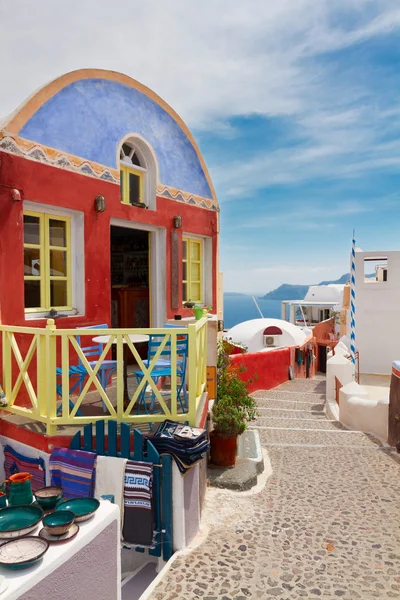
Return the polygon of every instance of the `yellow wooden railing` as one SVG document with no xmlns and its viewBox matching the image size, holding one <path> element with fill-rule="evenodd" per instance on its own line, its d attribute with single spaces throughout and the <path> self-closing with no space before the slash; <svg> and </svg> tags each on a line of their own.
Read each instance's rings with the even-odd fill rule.
<svg viewBox="0 0 400 600">
<path fill-rule="evenodd" d="M 149 329 L 57 329 L 53 319 L 49 319 L 45 328 L 24 327 L 0 325 L 2 336 L 2 367 L 3 387 L 8 404 L 3 410 L 45 423 L 47 435 L 54 435 L 60 425 L 82 425 L 99 420 L 111 419 L 135 424 L 159 422 L 164 420 L 187 421 L 192 425 L 196 425 L 197 412 L 206 387 L 207 341 L 207 319 L 204 318 L 186 327 Z M 161 393 L 152 376 L 153 369 L 169 340 L 171 345 L 171 365 L 170 392 L 167 396 Z M 177 362 L 179 358 L 179 337 L 183 335 L 188 335 L 187 385 L 188 405 L 182 407 L 177 391 L 178 381 Z M 163 336 L 162 342 L 150 364 L 146 366 L 128 335 L 134 334 Z M 132 354 L 138 367 L 144 374 L 133 393 L 124 402 L 124 356 Z M 104 360 L 108 360 L 112 345 L 116 348 L 116 374 L 111 385 L 105 391 L 100 384 L 97 374 Z M 111 336 L 97 362 L 91 366 L 81 348 L 94 344 L 91 339 L 101 335 Z M 71 396 L 70 366 L 77 365 L 78 359 L 87 372 L 81 391 Z M 103 404 L 104 411 L 101 415 L 80 414 L 80 410 L 88 394 L 97 392 Z M 150 393 L 158 405 L 156 412 L 148 410 L 148 403 L 139 405 L 143 392 Z M 61 368 L 61 374 L 57 374 L 57 367 Z M 77 335 L 81 340 L 81 346 L 77 340 Z M 85 336 L 89 338 L 88 343 L 84 341 Z"/>
</svg>

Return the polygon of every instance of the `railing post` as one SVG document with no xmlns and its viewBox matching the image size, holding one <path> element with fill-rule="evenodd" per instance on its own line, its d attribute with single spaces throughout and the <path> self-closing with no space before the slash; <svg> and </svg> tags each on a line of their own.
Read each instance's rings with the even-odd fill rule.
<svg viewBox="0 0 400 600">
<path fill-rule="evenodd" d="M 46 333 L 38 333 L 37 336 L 37 389 L 38 407 L 39 416 L 45 417 L 47 413 L 46 410 L 46 396 L 47 392 L 46 388 L 47 382 L 47 366 L 46 343 Z"/>
<path fill-rule="evenodd" d="M 196 326 L 193 324 L 188 324 L 188 369 L 189 379 L 188 377 L 189 385 L 189 399 L 188 418 L 190 426 L 196 426 L 196 404 L 197 382 L 197 358 L 196 353 Z"/>
<path fill-rule="evenodd" d="M 46 365 L 44 369 L 45 376 L 46 402 L 46 431 L 47 435 L 54 435 L 56 432 L 56 425 L 50 422 L 56 417 L 56 356 L 57 348 L 55 331 L 56 333 L 56 327 L 54 319 L 48 319 L 47 321 L 45 339 L 45 363 Z"/>
<path fill-rule="evenodd" d="M 208 337 L 208 327 L 207 322 L 206 322 L 203 327 L 203 358 L 202 381 L 203 389 L 206 390 L 207 374 L 207 368 L 208 348 L 208 343 L 207 345 Z"/>
<path fill-rule="evenodd" d="M 9 402 L 11 401 L 12 385 L 12 375 L 11 352 L 11 346 L 9 338 L 10 333 L 3 331 L 2 334 L 2 347 L 3 359 L 2 363 L 3 377 L 3 381 L 4 391 L 6 398 Z"/>
</svg>

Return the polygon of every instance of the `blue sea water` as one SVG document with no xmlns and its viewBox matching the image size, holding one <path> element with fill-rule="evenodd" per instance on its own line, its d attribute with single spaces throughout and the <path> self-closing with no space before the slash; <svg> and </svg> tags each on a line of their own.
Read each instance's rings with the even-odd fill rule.
<svg viewBox="0 0 400 600">
<path fill-rule="evenodd" d="M 224 294 L 224 326 L 226 330 L 241 322 L 252 319 L 261 318 L 261 317 L 257 309 L 251 296 L 245 295 L 236 295 Z M 265 318 L 281 318 L 281 300 L 269 300 L 256 298 L 258 304 Z"/>
</svg>

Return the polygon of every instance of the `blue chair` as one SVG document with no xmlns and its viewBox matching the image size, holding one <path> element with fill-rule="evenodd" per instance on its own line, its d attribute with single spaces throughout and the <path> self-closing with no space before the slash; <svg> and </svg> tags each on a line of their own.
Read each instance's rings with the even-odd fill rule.
<svg viewBox="0 0 400 600">
<path fill-rule="evenodd" d="M 186 369 L 188 350 L 188 336 L 185 334 L 178 337 L 177 344 L 177 354 L 178 358 L 176 362 L 177 374 L 179 381 L 177 388 L 177 396 L 183 413 L 188 404 L 186 385 Z M 158 359 L 151 372 L 151 376 L 157 386 L 160 379 L 164 377 L 171 378 L 172 372 L 171 347 L 171 339 L 169 338 L 166 343 L 160 354 L 160 358 Z M 147 359 L 143 361 L 146 367 L 149 366 L 159 349 L 164 340 L 165 335 L 150 335 L 148 345 L 148 354 Z M 149 414 L 145 398 L 146 388 L 143 389 L 138 400 L 138 414 L 142 406 L 148 415 Z M 132 372 L 135 375 L 138 386 L 144 377 L 144 371 L 137 370 Z M 152 398 L 150 410 L 154 410 L 155 399 L 155 395 L 152 390 Z"/>
<path fill-rule="evenodd" d="M 69 390 L 70 397 L 79 386 L 79 392 L 82 392 L 84 382 L 88 374 L 87 370 L 79 358 L 78 365 L 69 367 L 69 379 L 75 381 Z M 113 373 L 116 369 L 117 361 L 104 359 L 97 373 L 98 378 L 101 386 L 105 390 Z M 97 344 L 83 347 L 82 352 L 88 359 L 96 356 L 97 360 L 88 360 L 90 368 L 94 368 L 103 351 L 103 344 L 99 343 Z M 94 325 L 77 328 L 78 329 L 108 329 L 108 324 L 103 324 L 99 325 Z M 61 398 L 62 394 L 62 386 L 60 382 L 57 386 L 57 393 Z M 61 377 L 62 373 L 62 369 L 57 366 L 56 371 L 57 377 Z M 81 336 L 76 336 L 77 343 L 81 346 Z M 69 403 L 70 409 L 74 409 L 74 404 L 70 398 Z M 61 404 L 57 411 L 57 415 L 62 410 Z M 82 414 L 78 409 L 77 415 L 81 416 Z"/>
<path fill-rule="evenodd" d="M 98 378 L 103 389 L 105 390 L 110 381 L 112 374 L 117 370 L 117 361 L 111 360 L 103 360 L 97 374 Z M 96 360 L 89 360 L 89 366 L 93 369 L 95 366 L 103 351 L 103 344 L 99 343 L 91 346 L 86 346 L 81 349 L 86 358 L 96 357 Z M 101 325 L 79 327 L 76 329 L 108 329 L 108 324 L 103 324 Z M 79 358 L 79 365 L 85 372 L 87 374 L 86 370 L 81 360 Z M 76 340 L 82 348 L 80 336 L 76 336 Z M 81 384 L 81 392 L 83 388 L 83 382 L 85 377 L 83 377 Z"/>
</svg>

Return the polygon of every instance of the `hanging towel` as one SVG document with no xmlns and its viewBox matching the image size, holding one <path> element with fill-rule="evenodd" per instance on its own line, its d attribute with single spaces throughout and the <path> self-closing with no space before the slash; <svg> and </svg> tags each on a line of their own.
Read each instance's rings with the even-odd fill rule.
<svg viewBox="0 0 400 600">
<path fill-rule="evenodd" d="M 70 499 L 80 497 L 93 497 L 95 481 L 95 464 L 96 454 L 89 452 L 64 448 L 55 448 L 50 456 L 49 469 L 51 477 L 51 485 L 60 486 L 64 489 L 63 498 Z"/>
<path fill-rule="evenodd" d="M 46 486 L 46 481 L 45 464 L 43 458 L 33 458 L 25 456 L 15 451 L 9 444 L 4 447 L 4 455 L 5 459 L 4 463 L 5 475 L 7 480 L 12 475 L 19 472 L 29 472 L 32 476 L 31 483 L 32 491 L 34 492 L 41 488 Z"/>
<path fill-rule="evenodd" d="M 121 521 L 121 530 L 123 525 L 124 503 L 124 479 L 127 460 L 122 458 L 103 456 L 97 456 L 96 469 L 95 498 L 100 499 L 102 495 L 113 495 L 115 504 L 119 506 Z"/>
<path fill-rule="evenodd" d="M 153 465 L 150 463 L 135 461 L 128 461 L 125 468 L 124 489 L 124 515 L 122 535 L 123 541 L 131 545 L 146 547 L 152 547 L 154 543 L 154 524 L 152 495 L 153 473 Z"/>
<path fill-rule="evenodd" d="M 170 454 L 174 459 L 181 473 L 185 474 L 190 469 L 199 461 L 203 459 L 209 449 L 208 433 L 205 429 L 191 427 L 178 422 L 165 420 L 159 427 L 155 435 L 148 437 L 147 440 L 151 442 L 160 454 Z"/>
</svg>

